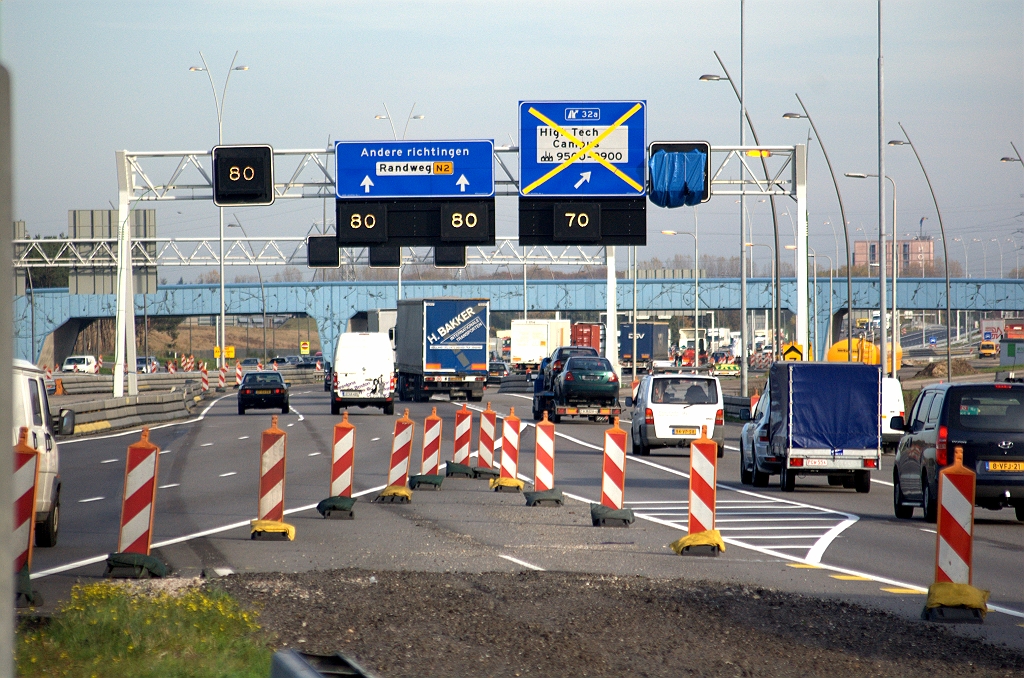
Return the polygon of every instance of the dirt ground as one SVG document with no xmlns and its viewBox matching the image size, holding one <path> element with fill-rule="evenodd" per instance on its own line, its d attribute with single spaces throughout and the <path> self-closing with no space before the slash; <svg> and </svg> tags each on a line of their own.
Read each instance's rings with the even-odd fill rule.
<svg viewBox="0 0 1024 678">
<path fill-rule="evenodd" d="M 344 653 L 381 677 L 546 676 L 1013 676 L 1024 675 L 1024 655 L 952 634 L 940 625 L 916 621 L 836 600 L 807 598 L 760 588 L 690 581 L 623 578 L 551 572 L 469 574 L 348 570 L 293 574 L 234 575 L 212 582 L 260 611 L 262 625 L 277 648 L 293 647 L 314 654 Z"/>
</svg>

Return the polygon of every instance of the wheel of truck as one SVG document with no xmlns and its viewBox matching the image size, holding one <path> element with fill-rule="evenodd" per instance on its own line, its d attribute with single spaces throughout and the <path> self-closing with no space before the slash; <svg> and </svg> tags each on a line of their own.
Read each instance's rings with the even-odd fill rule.
<svg viewBox="0 0 1024 678">
<path fill-rule="evenodd" d="M 898 472 L 894 472 L 893 483 L 893 498 L 894 514 L 897 519 L 909 519 L 913 517 L 914 507 L 905 505 Z"/>
<path fill-rule="evenodd" d="M 1015 515 L 1016 519 L 1020 522 L 1024 522 L 1024 504 L 1018 504 L 1014 506 Z"/>
<path fill-rule="evenodd" d="M 556 424 L 560 423 L 561 419 L 561 415 L 559 415 L 553 411 L 549 414 L 549 419 L 552 423 Z"/>
<path fill-rule="evenodd" d="M 389 402 L 384 405 L 383 410 L 384 415 L 394 415 L 394 402 Z"/>
<path fill-rule="evenodd" d="M 59 491 L 49 514 L 45 520 L 35 526 L 35 545 L 41 547 L 56 547 L 59 527 L 59 516 L 60 512 Z"/>
<path fill-rule="evenodd" d="M 341 407 L 340 403 L 332 399 L 331 406 L 331 415 L 339 415 Z"/>
<path fill-rule="evenodd" d="M 793 492 L 795 488 L 795 475 L 791 469 L 787 468 L 786 460 L 781 463 L 780 478 L 780 489 L 784 492 Z"/>
<path fill-rule="evenodd" d="M 746 457 L 743 444 L 741 439 L 740 450 L 740 473 L 741 483 L 744 485 L 751 485 L 753 481 L 753 472 L 747 469 L 746 461 Z"/>
<path fill-rule="evenodd" d="M 539 410 L 533 408 L 532 413 L 532 417 L 534 421 L 540 421 L 543 417 L 543 412 Z"/>
<path fill-rule="evenodd" d="M 869 493 L 871 488 L 870 471 L 855 471 L 854 476 L 854 487 L 857 493 Z"/>
<path fill-rule="evenodd" d="M 763 488 L 768 486 L 770 477 L 769 473 L 762 472 L 756 468 L 756 462 L 751 462 L 754 466 L 752 473 L 752 485 L 755 487 Z"/>
</svg>

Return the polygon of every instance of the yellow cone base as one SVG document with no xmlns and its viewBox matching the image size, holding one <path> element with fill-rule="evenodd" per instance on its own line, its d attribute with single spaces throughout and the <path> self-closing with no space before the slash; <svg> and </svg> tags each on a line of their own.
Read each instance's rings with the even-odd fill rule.
<svg viewBox="0 0 1024 678">
<path fill-rule="evenodd" d="M 411 502 L 412 496 L 412 491 L 407 487 L 403 485 L 390 485 L 383 490 L 377 497 L 375 501 L 393 503 L 397 502 L 406 503 Z"/>
<path fill-rule="evenodd" d="M 719 552 L 725 552 L 726 546 L 718 530 L 708 530 L 701 532 L 687 535 L 670 544 L 670 548 L 679 555 L 690 555 L 717 556 Z"/>
<path fill-rule="evenodd" d="M 252 520 L 250 524 L 251 526 L 251 539 L 256 540 L 282 540 L 293 541 L 295 537 L 295 527 L 280 521 L 262 520 Z"/>
<path fill-rule="evenodd" d="M 525 486 L 524 482 L 515 478 L 501 477 L 489 479 L 489 486 L 497 492 L 506 491 L 517 492 L 521 492 Z"/>
<path fill-rule="evenodd" d="M 979 589 L 967 584 L 957 584 L 949 582 L 935 582 L 929 588 L 926 604 L 921 618 L 930 621 L 953 623 L 970 623 L 981 624 L 987 612 L 987 601 L 990 595 L 989 591 Z"/>
</svg>

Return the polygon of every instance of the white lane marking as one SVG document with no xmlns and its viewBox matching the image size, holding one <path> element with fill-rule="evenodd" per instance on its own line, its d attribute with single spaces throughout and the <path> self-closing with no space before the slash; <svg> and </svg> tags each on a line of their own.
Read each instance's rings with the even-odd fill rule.
<svg viewBox="0 0 1024 678">
<path fill-rule="evenodd" d="M 244 527 L 250 526 L 252 520 L 246 520 L 158 542 L 152 544 L 152 548 L 160 548 Z M 105 561 L 109 555 L 103 554 L 30 574 L 31 580 L 56 574 Z M 316 508 L 316 503 L 284 510 L 284 514 L 288 515 Z M 353 497 L 358 497 L 385 489 L 386 485 L 382 485 L 353 493 Z"/>
<path fill-rule="evenodd" d="M 180 486 L 180 483 L 171 483 L 169 484 L 161 485 L 160 484 L 159 489 L 167 489 Z"/>
<path fill-rule="evenodd" d="M 315 453 L 310 453 L 306 456 L 312 457 L 321 455 L 321 453 L 319 452 L 313 452 Z"/>
<path fill-rule="evenodd" d="M 105 499 L 105 497 L 99 496 L 100 497 L 95 497 L 83 499 L 78 501 L 78 503 L 86 503 L 98 501 Z"/>
<path fill-rule="evenodd" d="M 514 557 L 508 555 L 500 554 L 499 553 L 499 557 L 519 565 L 535 571 L 546 571 L 545 568 L 540 567 Z"/>
<path fill-rule="evenodd" d="M 249 439 L 250 436 L 246 435 L 245 436 L 241 436 L 237 439 L 242 440 Z"/>
<path fill-rule="evenodd" d="M 225 473 L 219 474 L 219 477 L 227 477 L 232 476 L 237 474 L 237 472 L 227 472 Z"/>
<path fill-rule="evenodd" d="M 371 442 L 375 442 L 380 440 L 380 437 L 376 437 L 371 439 Z"/>
<path fill-rule="evenodd" d="M 160 455 L 168 454 L 172 452 L 171 450 L 163 450 L 158 453 Z"/>
<path fill-rule="evenodd" d="M 234 574 L 234 570 L 230 568 L 224 567 L 215 567 L 213 571 L 219 576 L 223 577 L 229 575 Z"/>
<path fill-rule="evenodd" d="M 294 423 L 290 423 L 285 426 L 287 427 L 293 427 L 294 425 Z"/>
<path fill-rule="evenodd" d="M 936 530 L 934 530 L 926 528 L 919 528 L 920 531 L 932 534 L 937 534 Z"/>
<path fill-rule="evenodd" d="M 224 399 L 233 396 L 233 394 L 227 394 L 212 401 L 201 413 L 198 417 L 178 422 L 172 422 L 155 426 L 148 426 L 150 431 L 166 428 L 196 423 L 203 420 L 206 416 L 210 409 Z M 122 432 L 100 436 L 91 436 L 74 439 L 60 441 L 60 445 L 62 446 L 84 442 L 114 438 L 140 433 L 143 428 L 134 428 Z"/>
<path fill-rule="evenodd" d="M 199 446 L 201 447 L 206 447 L 211 446 L 215 443 L 204 443 Z"/>
<path fill-rule="evenodd" d="M 114 463 L 120 460 L 116 459 L 108 459 L 100 462 L 101 464 L 105 464 Z"/>
</svg>

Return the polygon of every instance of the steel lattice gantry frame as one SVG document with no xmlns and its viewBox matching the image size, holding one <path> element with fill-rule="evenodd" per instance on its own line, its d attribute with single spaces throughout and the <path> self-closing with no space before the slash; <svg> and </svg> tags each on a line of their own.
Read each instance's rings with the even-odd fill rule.
<svg viewBox="0 0 1024 678">
<path fill-rule="evenodd" d="M 134 247 L 129 226 L 131 209 L 143 201 L 212 200 L 212 151 L 132 152 L 116 151 L 119 223 L 116 254 L 106 244 L 91 249 L 116 259 L 118 275 L 114 397 L 123 396 L 123 376 L 127 373 L 130 396 L 138 393 L 135 372 L 125 368 L 135 362 L 134 306 L 132 267 L 136 260 L 150 258 L 143 248 Z M 808 347 L 808 332 L 806 184 L 806 148 L 803 144 L 794 146 L 711 146 L 711 195 L 789 196 L 797 202 L 797 288 L 806 291 L 798 297 L 796 324 L 797 342 Z M 327 199 L 335 195 L 335 181 L 331 171 L 334 152 L 328 149 L 273 150 L 274 176 L 289 178 L 274 185 L 275 199 Z M 519 249 L 506 239 L 492 251 L 479 247 L 467 257 L 471 263 L 503 264 L 532 262 L 554 264 L 614 264 L 613 250 L 609 248 L 603 257 L 580 248 L 533 248 L 519 255 Z M 220 262 L 208 240 L 157 239 L 156 265 L 209 265 Z M 225 264 L 250 265 L 266 263 L 283 264 L 297 263 L 298 245 L 288 255 L 278 243 L 297 242 L 301 239 L 265 239 L 259 255 L 247 254 L 237 239 L 225 253 Z M 503 156 L 518 155 L 518 146 L 495 147 L 494 161 L 501 174 L 495 181 L 497 195 L 512 196 L 518 193 L 518 180 Z M 76 257 L 69 243 L 66 250 L 70 265 L 94 264 Z M 346 263 L 362 263 L 365 252 L 346 253 Z M 609 299 L 616 299 L 615 277 L 608 275 Z M 189 256 L 182 252 L 181 244 L 196 242 Z M 157 171 L 166 172 L 164 180 L 154 180 Z M 750 164 L 755 157 L 762 168 L 754 168 Z M 725 178 L 735 170 L 739 179 Z M 22 257 L 21 266 L 32 265 Z M 419 263 L 414 251 L 411 263 Z"/>
</svg>

